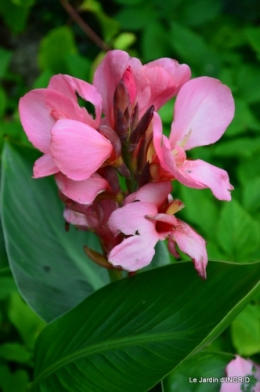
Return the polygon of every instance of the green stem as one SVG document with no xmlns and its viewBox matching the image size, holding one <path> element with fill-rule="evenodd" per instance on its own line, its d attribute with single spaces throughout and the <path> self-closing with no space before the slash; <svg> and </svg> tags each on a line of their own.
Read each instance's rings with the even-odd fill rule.
<svg viewBox="0 0 260 392">
<path fill-rule="evenodd" d="M 112 282 L 122 279 L 122 270 L 112 269 L 108 269 L 109 274 L 110 278 L 111 283 Z"/>
</svg>

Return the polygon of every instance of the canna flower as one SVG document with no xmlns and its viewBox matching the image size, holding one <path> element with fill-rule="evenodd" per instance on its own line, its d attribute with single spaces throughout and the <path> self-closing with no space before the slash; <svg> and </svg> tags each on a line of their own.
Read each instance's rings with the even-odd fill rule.
<svg viewBox="0 0 260 392">
<path fill-rule="evenodd" d="M 98 193 L 108 188 L 107 182 L 96 173 L 100 166 L 111 156 L 113 149 L 112 143 L 98 131 L 101 117 L 102 99 L 95 87 L 85 82 L 67 75 L 57 75 L 52 77 L 47 89 L 37 89 L 28 93 L 20 100 L 19 107 L 21 121 L 28 138 L 43 154 L 35 163 L 33 171 L 35 179 L 56 173 L 56 181 L 60 189 L 65 195 L 78 202 L 89 204 Z M 78 104 L 78 95 L 95 106 L 95 118 Z"/>
<path fill-rule="evenodd" d="M 260 366 L 248 359 L 247 360 L 237 355 L 236 354 L 236 358 L 227 365 L 226 370 L 227 377 L 235 377 L 237 381 L 233 382 L 225 382 L 221 383 L 221 387 L 220 392 L 239 392 L 242 390 L 247 390 L 245 386 L 250 380 L 250 386 L 251 384 L 253 376 L 255 379 L 255 386 L 249 391 L 256 392 L 260 392 Z M 239 382 L 238 378 L 243 378 L 248 377 L 247 381 Z M 241 389 L 242 385 L 243 383 L 245 388 Z"/>
<path fill-rule="evenodd" d="M 174 120 L 171 127 L 171 131 L 169 139 L 162 134 L 162 125 L 159 117 L 155 112 L 153 126 L 153 144 L 156 155 L 155 162 L 158 161 L 161 168 L 163 169 L 165 177 L 169 179 L 176 179 L 186 186 L 199 189 L 210 188 L 215 197 L 221 200 L 231 200 L 230 192 L 233 188 L 229 181 L 228 174 L 222 169 L 216 167 L 201 160 L 188 160 L 186 157 L 186 151 L 198 146 L 208 145 L 214 143 L 221 137 L 234 116 L 234 102 L 229 88 L 221 83 L 219 80 L 208 77 L 200 77 L 186 82 L 181 88 L 177 96 L 174 109 Z"/>
<path fill-rule="evenodd" d="M 126 198 L 124 206 L 115 210 L 111 215 L 108 221 L 108 226 L 115 236 L 122 233 L 126 236 L 121 243 L 114 247 L 108 255 L 108 259 L 115 267 L 120 266 L 124 269 L 130 271 L 135 271 L 144 267 L 150 263 L 155 253 L 154 247 L 159 240 L 168 239 L 168 246 L 169 250 L 175 257 L 179 257 L 176 247 L 176 243 L 180 249 L 191 257 L 200 276 L 206 279 L 206 274 L 207 256 L 204 239 L 197 234 L 191 227 L 177 218 L 172 214 L 184 206 L 178 201 L 173 201 L 169 200 L 168 195 L 171 189 L 171 183 L 167 181 L 146 184 L 136 192 L 130 195 Z"/>
<path fill-rule="evenodd" d="M 138 104 L 139 116 L 142 117 L 145 112 L 153 105 L 156 111 L 171 98 L 176 95 L 183 84 L 190 79 L 191 73 L 190 68 L 185 64 L 180 65 L 177 61 L 168 58 L 164 58 L 142 65 L 139 59 L 130 57 L 126 52 L 118 50 L 114 50 L 108 52 L 103 60 L 95 72 L 93 84 L 97 89 L 101 95 L 103 100 L 103 110 L 109 125 L 113 128 L 115 124 L 114 95 L 120 81 L 123 81 L 127 91 L 131 106 Z"/>
</svg>

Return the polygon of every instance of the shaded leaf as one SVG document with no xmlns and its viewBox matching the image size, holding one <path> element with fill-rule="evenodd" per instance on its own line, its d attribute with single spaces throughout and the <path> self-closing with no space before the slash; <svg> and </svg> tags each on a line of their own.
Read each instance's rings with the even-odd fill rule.
<svg viewBox="0 0 260 392">
<path fill-rule="evenodd" d="M 0 345 L 0 358 L 2 358 L 6 360 L 7 361 L 13 361 L 18 363 L 30 365 L 32 362 L 32 353 L 28 352 L 21 344 L 17 343 L 7 343 Z"/>
<path fill-rule="evenodd" d="M 95 290 L 101 287 L 109 281 L 107 271 L 97 266 L 87 258 L 82 247 L 86 244 L 96 251 L 100 251 L 99 241 L 92 233 L 78 232 L 73 226 L 68 234 L 64 229 L 63 206 L 57 195 L 57 188 L 52 179 L 48 178 L 37 180 L 31 178 L 33 162 L 40 156 L 37 152 L 29 148 L 14 146 L 6 143 L 3 156 L 2 193 L 2 217 L 7 253 L 13 274 L 21 294 L 38 315 L 47 321 L 57 317 L 72 308 Z"/>
</svg>

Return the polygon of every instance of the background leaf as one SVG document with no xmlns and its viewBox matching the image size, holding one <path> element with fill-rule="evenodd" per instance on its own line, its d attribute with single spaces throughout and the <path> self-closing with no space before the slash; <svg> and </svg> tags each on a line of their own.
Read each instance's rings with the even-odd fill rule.
<svg viewBox="0 0 260 392">
<path fill-rule="evenodd" d="M 247 356 L 250 355 L 255 354 L 260 351 L 260 304 L 249 304 L 236 318 L 231 325 L 231 335 L 233 344 L 238 354 Z"/>
<path fill-rule="evenodd" d="M 31 179 L 33 162 L 38 158 L 39 154 L 32 149 L 11 145 L 7 143 L 4 150 L 3 161 L 2 188 L 2 218 L 7 252 L 12 271 L 20 291 L 27 302 L 44 320 L 49 321 L 57 317 L 72 308 L 95 290 L 109 282 L 107 271 L 99 267 L 87 258 L 83 249 L 84 244 L 100 252 L 98 239 L 90 233 L 76 231 L 73 227 L 68 233 L 64 231 L 63 207 L 57 196 L 57 188 L 52 179 L 48 178 L 37 180 Z"/>
<path fill-rule="evenodd" d="M 205 282 L 199 279 L 191 263 L 184 262 L 155 269 L 111 284 L 93 294 L 74 309 L 45 328 L 36 342 L 35 380 L 28 390 L 55 392 L 62 389 L 77 392 L 97 390 L 101 392 L 111 391 L 116 392 L 144 392 L 151 388 L 188 356 L 200 349 L 219 335 L 250 300 L 259 287 L 260 273 L 260 263 L 248 264 L 239 264 L 210 262 L 208 268 L 208 278 Z"/>
<path fill-rule="evenodd" d="M 164 380 L 164 392 L 174 392 L 179 391 L 200 392 L 219 392 L 221 385 L 220 379 L 226 376 L 225 369 L 226 365 L 235 357 L 230 354 L 222 353 L 200 352 L 185 361 L 179 366 L 168 376 Z M 199 383 L 200 378 L 212 378 L 212 382 Z M 193 382 L 188 381 L 192 378 Z"/>
<path fill-rule="evenodd" d="M 260 235 L 258 222 L 251 217 L 235 199 L 231 203 L 226 203 L 221 212 L 220 217 L 217 234 L 219 244 L 228 256 L 230 261 L 254 261 L 254 252 L 259 246 Z"/>
</svg>

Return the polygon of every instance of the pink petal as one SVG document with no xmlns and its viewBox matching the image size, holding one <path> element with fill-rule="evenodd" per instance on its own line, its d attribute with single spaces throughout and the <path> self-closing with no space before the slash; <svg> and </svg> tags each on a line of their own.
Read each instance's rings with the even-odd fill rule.
<svg viewBox="0 0 260 392">
<path fill-rule="evenodd" d="M 171 225 L 174 226 L 178 225 L 178 219 L 173 215 L 171 215 L 163 213 L 158 213 L 158 214 L 152 217 L 151 218 L 151 219 L 159 222 L 166 223 L 167 225 Z"/>
<path fill-rule="evenodd" d="M 102 104 L 102 100 L 101 96 L 97 90 L 96 87 L 82 80 L 72 77 L 68 75 L 63 75 L 59 74 L 52 77 L 48 86 L 48 89 L 53 90 L 62 94 L 67 97 L 75 103 L 73 104 L 78 104 L 78 101 L 76 93 L 86 101 L 91 102 L 95 107 L 96 120 L 86 111 L 85 115 L 86 117 L 85 122 L 89 125 L 95 128 L 99 125 L 101 116 Z"/>
<path fill-rule="evenodd" d="M 136 235 L 129 238 L 123 240 L 123 242 L 113 248 L 108 257 L 109 262 L 116 266 L 121 266 L 124 270 L 131 271 L 135 271 L 140 269 L 144 267 L 150 263 L 155 253 L 154 248 L 158 240 L 156 237 L 145 237 Z"/>
<path fill-rule="evenodd" d="M 35 161 L 33 171 L 34 175 L 32 176 L 35 178 L 39 178 L 51 175 L 59 172 L 59 169 L 56 165 L 51 155 L 49 154 L 44 154 L 44 155 Z"/>
<path fill-rule="evenodd" d="M 123 76 L 123 80 L 125 84 L 127 90 L 129 94 L 130 102 L 133 103 L 134 103 L 136 96 L 137 92 L 136 90 L 136 86 L 134 78 L 132 71 L 130 67 L 128 67 L 125 72 Z"/>
<path fill-rule="evenodd" d="M 60 172 L 55 177 L 56 182 L 60 190 L 64 195 L 77 202 L 81 204 L 88 205 L 92 203 L 98 194 L 107 189 L 108 185 L 105 179 L 97 175 L 91 177 L 85 180 L 81 181 L 75 181 L 68 178 Z"/>
<path fill-rule="evenodd" d="M 191 73 L 190 68 L 186 64 L 180 65 L 177 61 L 167 58 L 164 58 L 151 62 L 147 64 L 143 67 L 150 84 L 151 93 L 150 100 L 148 106 L 155 105 L 155 110 L 159 110 L 158 109 L 171 98 L 177 94 L 182 85 L 190 79 Z"/>
<path fill-rule="evenodd" d="M 196 160 L 192 161 L 186 160 L 181 164 L 177 165 L 171 151 L 171 147 L 167 138 L 162 133 L 162 126 L 161 121 L 157 113 L 154 113 L 153 126 L 153 142 L 155 150 L 162 168 L 183 184 L 190 187 L 199 189 L 210 188 L 215 197 L 221 200 L 231 200 L 230 192 L 233 188 L 229 181 L 228 173 L 222 169 L 216 167 L 201 160 Z"/>
<path fill-rule="evenodd" d="M 68 208 L 67 207 L 64 211 L 63 215 L 65 220 L 69 223 L 76 226 L 82 227 L 86 227 L 88 226 L 88 222 L 86 218 L 86 215 L 72 210 Z"/>
<path fill-rule="evenodd" d="M 208 261 L 206 249 L 206 244 L 204 239 L 199 235 L 187 224 L 181 220 L 177 219 L 178 225 L 174 227 L 171 234 L 172 238 L 177 244 L 181 251 L 191 257 L 193 262 L 194 262 L 195 268 L 199 273 L 200 276 L 206 279 L 206 268 Z"/>
<path fill-rule="evenodd" d="M 125 52 L 118 50 L 114 50 L 108 52 L 105 57 L 96 70 L 94 77 L 93 84 L 98 90 L 102 96 L 103 102 L 103 109 L 106 116 L 108 117 L 110 125 L 113 126 L 114 124 L 113 101 L 115 90 L 119 82 L 122 78 L 125 71 L 129 64 L 130 56 Z"/>
<path fill-rule="evenodd" d="M 221 200 L 225 200 L 230 201 L 231 199 L 230 191 L 234 189 L 232 185 L 230 184 L 228 175 L 226 171 L 201 160 L 196 160 L 192 161 L 186 160 L 181 166 L 173 170 L 175 177 L 179 181 L 183 184 L 190 187 L 200 189 L 206 188 L 210 188 L 215 197 Z"/>
<path fill-rule="evenodd" d="M 156 112 L 154 112 L 153 123 L 153 143 L 156 154 L 158 157 L 161 167 L 168 172 L 173 174 L 176 170 L 175 160 L 174 159 L 171 150 L 171 146 L 169 141 L 165 135 L 163 135 L 162 130 L 162 124 L 161 120 L 159 116 Z"/>
<path fill-rule="evenodd" d="M 19 105 L 19 109 L 21 121 L 28 138 L 33 145 L 41 151 L 45 153 L 49 152 L 50 136 L 51 130 L 57 120 L 61 118 L 68 118 L 81 121 L 85 119 L 82 113 L 82 109 L 74 105 L 71 100 L 57 92 L 45 89 L 38 89 L 30 92 L 20 99 Z"/>
<path fill-rule="evenodd" d="M 243 377 L 250 376 L 254 375 L 254 376 L 258 381 L 254 389 L 255 392 L 260 392 L 260 377 L 259 371 L 260 367 L 250 360 L 247 360 L 237 355 L 236 358 L 229 363 L 226 368 L 227 377 Z M 234 383 L 226 382 L 222 382 L 220 392 L 241 392 L 241 382 Z M 253 372 L 253 367 L 255 369 Z"/>
<path fill-rule="evenodd" d="M 135 203 L 128 204 L 114 211 L 111 215 L 108 222 L 109 227 L 112 232 L 116 235 L 121 232 L 127 235 L 141 235 L 148 236 L 153 234 L 151 233 L 156 233 L 155 228 L 155 223 L 145 218 L 146 215 L 150 215 L 152 216 L 156 215 L 158 211 L 155 205 L 150 203 L 142 202 L 133 202 Z"/>
<path fill-rule="evenodd" d="M 167 201 L 168 194 L 171 192 L 172 187 L 170 182 L 168 181 L 161 181 L 159 182 L 149 183 L 140 188 L 139 190 L 129 195 L 125 200 L 125 204 L 128 204 L 133 202 L 134 201 L 138 200 L 144 202 L 148 202 L 154 204 L 159 208 Z"/>
<path fill-rule="evenodd" d="M 174 119 L 171 130 L 170 138 L 170 142 L 173 149 L 177 142 L 181 142 L 187 137 L 188 139 L 185 145 L 185 149 L 188 150 L 194 147 L 206 145 L 216 142 L 221 137 L 234 116 L 234 101 L 230 89 L 218 80 L 210 77 L 200 77 L 191 80 L 183 85 L 176 99 L 174 111 Z"/>
<path fill-rule="evenodd" d="M 78 181 L 87 179 L 93 174 L 112 153 L 112 146 L 110 142 L 97 131 L 85 124 L 72 120 L 58 120 L 51 132 L 52 136 L 50 150 L 55 162 L 59 168 L 61 172 L 71 179 Z"/>
</svg>

